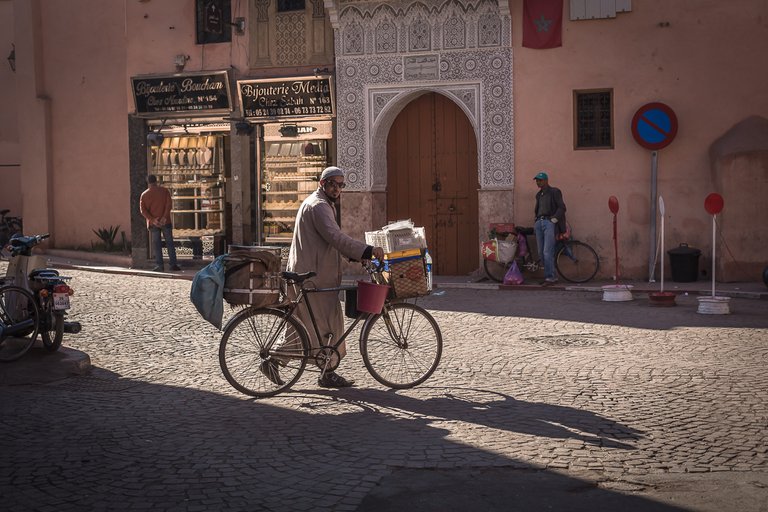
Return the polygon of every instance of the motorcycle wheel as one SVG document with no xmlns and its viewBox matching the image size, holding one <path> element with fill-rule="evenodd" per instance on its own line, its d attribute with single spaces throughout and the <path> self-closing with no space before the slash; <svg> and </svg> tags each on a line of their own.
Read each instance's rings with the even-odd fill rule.
<svg viewBox="0 0 768 512">
<path fill-rule="evenodd" d="M 61 312 L 53 312 L 49 314 L 49 324 L 46 329 L 42 329 L 42 339 L 44 347 L 50 352 L 55 352 L 60 348 L 63 339 L 64 319 L 64 314 Z"/>
</svg>

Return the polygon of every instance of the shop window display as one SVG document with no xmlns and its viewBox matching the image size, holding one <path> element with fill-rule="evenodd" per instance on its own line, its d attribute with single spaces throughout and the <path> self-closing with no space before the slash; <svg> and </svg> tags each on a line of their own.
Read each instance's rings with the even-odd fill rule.
<svg viewBox="0 0 768 512">
<path fill-rule="evenodd" d="M 295 218 L 299 207 L 305 198 L 317 188 L 319 176 L 328 163 L 326 140 L 295 140 L 269 141 L 265 142 L 262 184 L 262 213 L 264 241 L 268 243 L 290 243 L 294 227 Z"/>
<path fill-rule="evenodd" d="M 173 201 L 172 209 L 173 231 L 179 256 L 190 256 L 194 257 L 213 256 L 216 244 L 215 240 L 224 236 L 225 222 L 224 135 L 181 135 L 179 136 L 166 136 L 161 146 L 151 148 L 151 173 L 157 175 L 159 183 L 170 191 Z"/>
</svg>

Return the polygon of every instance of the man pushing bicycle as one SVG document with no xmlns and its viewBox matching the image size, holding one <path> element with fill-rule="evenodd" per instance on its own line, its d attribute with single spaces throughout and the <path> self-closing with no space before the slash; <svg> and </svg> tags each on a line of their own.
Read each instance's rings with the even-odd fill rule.
<svg viewBox="0 0 768 512">
<path fill-rule="evenodd" d="M 384 252 L 382 247 L 374 247 L 354 239 L 343 233 L 338 223 L 338 201 L 345 186 L 344 173 L 339 167 L 328 167 L 321 174 L 318 188 L 304 200 L 297 213 L 287 266 L 288 271 L 300 273 L 313 271 L 318 275 L 312 279 L 318 288 L 331 288 L 340 286 L 342 278 L 342 256 L 355 260 L 369 260 L 373 258 L 383 262 Z M 313 329 L 309 330 L 310 343 L 313 349 L 333 343 L 344 331 L 344 317 L 338 297 L 338 291 L 320 293 L 311 303 L 319 333 L 324 340 L 318 340 Z M 337 388 L 353 386 L 354 382 L 330 370 L 321 374 L 317 384 L 322 387 Z M 275 384 L 279 381 L 279 363 L 271 359 L 261 363 L 260 370 Z M 302 302 L 296 312 L 304 325 L 312 325 L 306 306 Z M 298 289 L 289 286 L 288 295 L 293 301 L 298 295 Z M 342 343 L 338 348 L 340 358 L 346 356 L 346 343 Z"/>
</svg>

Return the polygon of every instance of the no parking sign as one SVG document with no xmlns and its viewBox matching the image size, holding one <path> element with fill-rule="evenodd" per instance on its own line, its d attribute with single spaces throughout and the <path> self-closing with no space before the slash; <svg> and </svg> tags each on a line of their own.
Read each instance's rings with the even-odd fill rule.
<svg viewBox="0 0 768 512">
<path fill-rule="evenodd" d="M 634 139 L 643 147 L 652 151 L 651 160 L 650 227 L 649 282 L 653 282 L 656 258 L 656 208 L 657 186 L 657 166 L 658 150 L 668 146 L 675 137 L 678 129 L 677 117 L 672 109 L 664 103 L 654 102 L 642 106 L 634 115 L 631 124 L 631 128 Z"/>
<path fill-rule="evenodd" d="M 631 123 L 631 127 L 633 136 L 638 143 L 646 149 L 657 150 L 664 148 L 672 142 L 676 135 L 678 127 L 678 122 L 674 111 L 667 105 L 659 102 L 655 102 L 644 105 L 636 112 Z"/>
</svg>

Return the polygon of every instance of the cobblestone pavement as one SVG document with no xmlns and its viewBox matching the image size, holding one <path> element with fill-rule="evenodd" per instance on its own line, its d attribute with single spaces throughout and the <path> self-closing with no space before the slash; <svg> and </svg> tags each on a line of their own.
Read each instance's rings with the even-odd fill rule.
<svg viewBox="0 0 768 512">
<path fill-rule="evenodd" d="M 567 477 L 589 471 L 600 476 L 605 492 L 630 491 L 633 477 L 712 472 L 765 476 L 768 471 L 768 301 L 732 299 L 730 315 L 699 315 L 694 297 L 680 297 L 675 308 L 651 307 L 646 300 L 602 302 L 599 293 L 454 289 L 421 301 L 439 321 L 444 337 L 443 361 L 434 376 L 418 389 L 395 392 L 382 387 L 366 373 L 354 342 L 340 372 L 358 380 L 357 388 L 336 391 L 317 388 L 315 373 L 306 373 L 291 394 L 255 401 L 230 388 L 218 367 L 218 331 L 202 320 L 189 302 L 189 281 L 68 271 L 76 291 L 70 317 L 83 323 L 81 335 L 65 335 L 64 345 L 89 353 L 94 369 L 91 374 L 45 385 L 0 387 L 0 488 L 4 510 L 356 510 L 384 478 L 398 470 L 495 470 L 501 468 L 548 471 Z"/>
</svg>

